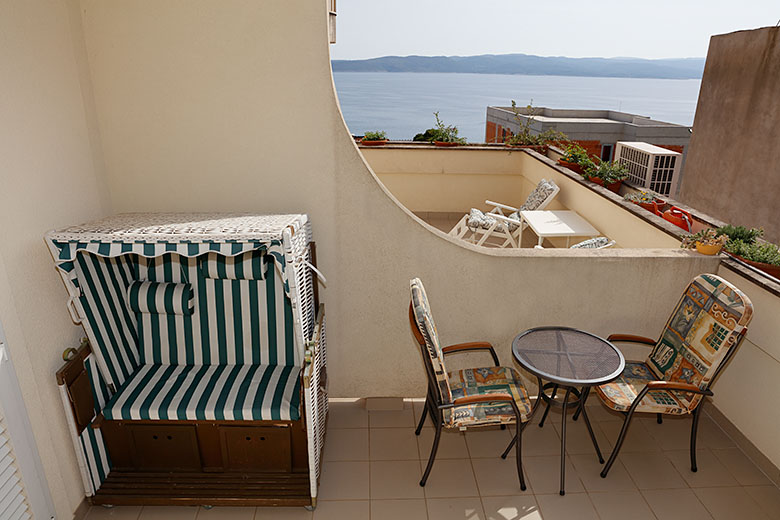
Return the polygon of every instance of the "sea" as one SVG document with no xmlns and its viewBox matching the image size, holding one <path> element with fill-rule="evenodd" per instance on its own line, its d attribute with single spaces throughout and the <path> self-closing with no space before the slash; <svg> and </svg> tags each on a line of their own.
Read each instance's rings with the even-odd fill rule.
<svg viewBox="0 0 780 520">
<path fill-rule="evenodd" d="M 692 126 L 701 80 L 622 78 L 444 73 L 334 72 L 334 79 L 343 115 L 351 132 L 362 136 L 366 131 L 385 130 L 390 139 L 409 140 L 416 134 L 434 126 L 434 112 L 438 112 L 445 124 L 458 126 L 459 135 L 473 142 L 483 142 L 485 134 L 486 108 L 490 106 L 510 106 L 513 99 L 520 106 L 532 105 L 541 107 L 581 109 L 608 109 L 646 116 L 662 121 Z"/>
</svg>

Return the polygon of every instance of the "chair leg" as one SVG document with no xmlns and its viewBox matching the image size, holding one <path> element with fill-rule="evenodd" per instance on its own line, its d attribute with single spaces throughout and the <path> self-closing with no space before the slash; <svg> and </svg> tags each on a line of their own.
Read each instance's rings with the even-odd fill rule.
<svg viewBox="0 0 780 520">
<path fill-rule="evenodd" d="M 696 446 L 697 434 L 700 411 L 703 405 L 703 401 L 699 403 L 693 413 L 691 433 L 690 448 L 691 470 L 693 472 L 697 472 L 696 450 Z"/>
<path fill-rule="evenodd" d="M 517 436 L 514 436 L 507 447 L 504 451 L 501 456 L 502 459 L 506 459 L 508 455 L 509 451 L 510 451 L 517 441 Z"/>
<path fill-rule="evenodd" d="M 606 464 L 600 473 L 601 478 L 606 478 L 607 475 L 611 467 L 614 463 L 625 439 L 626 434 L 631 420 L 633 416 L 634 410 L 629 410 L 624 420 L 624 423 L 611 455 Z"/>
<path fill-rule="evenodd" d="M 427 466 L 422 478 L 420 482 L 420 486 L 425 486 L 433 465 L 437 451 L 440 439 L 441 432 L 442 430 L 441 421 L 437 421 L 436 429 L 433 443 Z"/>
<path fill-rule="evenodd" d="M 424 424 L 428 411 L 428 410 L 429 399 L 427 395 L 425 400 L 423 412 L 422 412 L 420 420 L 415 431 L 415 435 L 419 436 L 422 428 Z"/>
<path fill-rule="evenodd" d="M 657 424 L 662 424 L 663 422 L 663 414 L 661 413 L 657 413 Z"/>
<path fill-rule="evenodd" d="M 516 440 L 516 461 L 521 490 L 524 491 L 527 489 L 526 484 L 524 478 L 522 464 L 522 452 L 521 448 L 522 444 L 522 429 L 519 424 L 517 426 L 515 438 Z"/>
</svg>

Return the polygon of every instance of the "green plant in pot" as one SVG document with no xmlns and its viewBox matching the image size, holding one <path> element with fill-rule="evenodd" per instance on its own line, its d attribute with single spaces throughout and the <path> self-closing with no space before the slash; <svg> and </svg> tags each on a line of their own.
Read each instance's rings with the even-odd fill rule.
<svg viewBox="0 0 780 520">
<path fill-rule="evenodd" d="M 718 233 L 728 236 L 729 240 L 732 241 L 738 240 L 746 243 L 747 244 L 753 244 L 757 238 L 763 236 L 764 230 L 761 228 L 751 228 L 749 229 L 743 226 L 738 226 L 726 225 L 718 228 Z"/>
<path fill-rule="evenodd" d="M 572 142 L 566 147 L 564 156 L 559 160 L 559 164 L 565 166 L 575 172 L 581 174 L 588 170 L 595 169 L 595 164 L 586 150 L 577 143 Z"/>
<path fill-rule="evenodd" d="M 780 278 L 780 247 L 775 244 L 756 240 L 750 243 L 738 239 L 736 240 L 729 240 L 726 244 L 725 248 L 727 252 L 754 267 L 776 278 Z"/>
<path fill-rule="evenodd" d="M 639 190 L 639 191 L 627 193 L 624 196 L 624 200 L 631 202 L 638 205 L 647 210 L 656 214 L 660 214 L 663 210 L 666 204 L 665 200 L 658 194 L 650 190 Z"/>
<path fill-rule="evenodd" d="M 368 146 L 375 146 L 384 144 L 388 142 L 387 136 L 385 131 L 367 131 L 361 141 L 361 144 Z"/>
<path fill-rule="evenodd" d="M 627 167 L 621 164 L 603 160 L 600 164 L 584 171 L 583 176 L 590 181 L 603 186 L 613 192 L 618 193 L 623 180 L 628 177 L 628 171 Z"/>
<path fill-rule="evenodd" d="M 537 134 L 533 134 L 531 126 L 535 119 L 536 112 L 536 108 L 532 106 L 532 100 L 526 107 L 526 113 L 522 115 L 517 106 L 516 102 L 512 99 L 511 103 L 515 118 L 518 122 L 519 126 L 519 131 L 508 137 L 505 142 L 509 146 L 531 148 L 543 153 L 545 153 L 548 146 L 553 143 L 560 143 L 569 141 L 568 137 L 562 132 L 551 129 L 546 130 Z"/>
<path fill-rule="evenodd" d="M 709 228 L 687 236 L 682 239 L 681 248 L 692 249 L 696 249 L 699 253 L 707 255 L 715 255 L 719 253 L 722 248 L 729 240 L 727 235 L 721 234 L 715 229 Z"/>
<path fill-rule="evenodd" d="M 439 116 L 439 112 L 433 112 L 436 119 L 436 126 L 425 131 L 424 133 L 418 134 L 414 137 L 414 141 L 426 141 L 434 143 L 437 146 L 456 146 L 466 144 L 466 139 L 458 136 L 458 130 L 457 126 L 449 125 L 445 125 Z"/>
</svg>

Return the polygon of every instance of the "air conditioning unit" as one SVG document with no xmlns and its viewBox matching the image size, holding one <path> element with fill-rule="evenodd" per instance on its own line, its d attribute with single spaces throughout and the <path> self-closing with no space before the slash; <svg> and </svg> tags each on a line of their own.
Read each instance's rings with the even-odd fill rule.
<svg viewBox="0 0 780 520">
<path fill-rule="evenodd" d="M 615 162 L 625 165 L 629 171 L 629 176 L 626 181 L 638 187 L 648 189 L 665 196 L 675 196 L 678 190 L 679 176 L 683 154 L 644 142 L 616 142 Z"/>
</svg>

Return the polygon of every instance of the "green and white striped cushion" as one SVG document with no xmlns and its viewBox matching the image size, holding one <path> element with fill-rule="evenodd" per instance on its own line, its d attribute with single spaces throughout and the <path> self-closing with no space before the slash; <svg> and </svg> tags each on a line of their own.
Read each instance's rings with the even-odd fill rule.
<svg viewBox="0 0 780 520">
<path fill-rule="evenodd" d="M 264 266 L 265 250 L 257 250 L 230 257 L 214 253 L 208 253 L 203 260 L 201 264 L 203 278 L 239 280 L 261 280 L 265 279 L 265 271 Z"/>
<path fill-rule="evenodd" d="M 105 418 L 112 420 L 298 420 L 300 416 L 300 368 L 289 366 L 250 365 L 186 366 L 164 365 L 143 365 L 108 403 L 103 411 Z"/>
<path fill-rule="evenodd" d="M 193 314 L 193 292 L 190 284 L 176 283 L 166 283 L 145 281 L 131 283 L 128 292 L 128 300 L 131 309 L 136 313 L 174 314 L 178 315 Z"/>
</svg>

